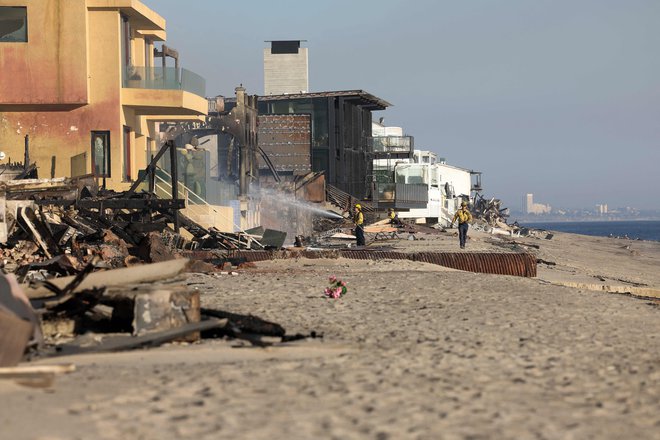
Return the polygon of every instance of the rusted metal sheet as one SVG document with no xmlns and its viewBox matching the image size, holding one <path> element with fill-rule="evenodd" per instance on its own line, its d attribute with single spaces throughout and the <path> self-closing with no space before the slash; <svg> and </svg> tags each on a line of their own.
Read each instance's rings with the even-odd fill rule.
<svg viewBox="0 0 660 440">
<path fill-rule="evenodd" d="M 301 257 L 313 259 L 324 258 L 337 258 L 341 257 L 350 259 L 373 260 L 401 260 L 405 259 L 429 263 L 471 272 L 530 277 L 536 277 L 536 259 L 533 255 L 524 253 L 507 253 L 433 252 L 408 253 L 374 250 L 362 250 L 340 249 L 342 250 L 298 251 L 251 251 L 239 250 L 230 252 L 229 258 L 244 258 L 249 262 Z"/>
<path fill-rule="evenodd" d="M 352 250 L 348 249 L 346 250 L 341 250 L 341 256 L 345 258 L 360 259 L 376 260 L 393 259 L 409 259 L 409 254 L 398 252 L 387 251 L 371 250 Z"/>
<path fill-rule="evenodd" d="M 414 261 L 421 261 L 461 270 L 482 273 L 486 273 L 527 277 L 536 277 L 536 258 L 530 254 L 502 253 L 482 253 L 460 252 L 453 253 L 443 252 L 435 253 L 431 252 L 420 253 L 412 254 Z"/>
<path fill-rule="evenodd" d="M 248 251 L 232 250 L 227 253 L 228 258 L 244 258 L 247 262 L 265 261 L 275 259 L 276 251 Z"/>
<path fill-rule="evenodd" d="M 258 115 L 258 144 L 267 155 L 278 172 L 291 172 L 295 175 L 302 175 L 311 171 L 311 116 L 307 114 L 288 114 L 284 115 Z M 259 157 L 259 169 L 267 168 L 265 161 Z"/>
</svg>

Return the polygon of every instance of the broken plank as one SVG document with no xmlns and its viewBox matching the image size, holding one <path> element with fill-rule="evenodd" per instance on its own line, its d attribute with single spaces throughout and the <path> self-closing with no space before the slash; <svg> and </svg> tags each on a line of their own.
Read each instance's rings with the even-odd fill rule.
<svg viewBox="0 0 660 440">
<path fill-rule="evenodd" d="M 19 365 L 11 367 L 0 367 L 0 379 L 5 378 L 11 378 L 26 377 L 31 375 L 46 374 L 61 374 L 73 372 L 76 370 L 75 364 L 67 364 L 45 365 Z"/>
<path fill-rule="evenodd" d="M 75 290 L 83 290 L 104 287 L 111 287 L 142 283 L 148 283 L 175 277 L 184 272 L 188 268 L 189 260 L 185 259 L 176 259 L 163 262 L 130 267 L 91 273 L 85 278 Z M 52 296 L 52 292 L 43 286 L 38 286 L 34 287 L 24 286 L 24 290 L 30 299 Z M 63 277 L 49 281 L 54 285 L 62 289 L 66 287 L 75 277 Z"/>
<path fill-rule="evenodd" d="M 24 365 L 13 367 L 0 368 L 0 380 L 15 380 L 18 384 L 30 387 L 36 387 L 43 388 L 50 387 L 53 383 L 56 375 L 68 373 L 75 371 L 75 365 L 71 364 L 65 364 L 63 365 Z"/>
<path fill-rule="evenodd" d="M 31 233 L 32 237 L 31 237 L 42 249 L 47 257 L 48 258 L 52 258 L 57 255 L 61 254 L 60 250 L 57 244 L 53 239 L 44 223 L 36 217 L 36 215 L 33 209 L 28 207 L 23 208 L 19 208 L 19 215 L 20 217 Z"/>
</svg>

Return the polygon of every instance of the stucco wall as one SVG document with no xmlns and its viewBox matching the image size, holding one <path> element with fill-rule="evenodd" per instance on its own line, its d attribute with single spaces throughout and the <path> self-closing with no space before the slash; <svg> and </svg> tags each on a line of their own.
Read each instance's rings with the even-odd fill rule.
<svg viewBox="0 0 660 440">
<path fill-rule="evenodd" d="M 56 157 L 54 177 L 71 176 L 71 158 L 86 152 L 86 173 L 91 172 L 91 131 L 110 131 L 111 161 L 111 176 L 106 182 L 111 189 L 124 189 L 130 184 L 122 181 L 124 160 L 123 125 L 131 127 L 131 178 L 137 178 L 137 171 L 146 165 L 147 135 L 154 139 L 158 137 L 153 122 L 141 121 L 140 114 L 159 115 L 162 110 L 165 119 L 176 119 L 207 112 L 206 98 L 183 91 L 130 89 L 141 98 L 130 102 L 122 102 L 121 9 L 131 20 L 133 30 L 132 53 L 134 65 L 143 65 L 148 55 L 153 66 L 152 44 L 145 55 L 144 32 L 152 39 L 164 39 L 164 20 L 139 2 L 104 2 L 92 0 L 0 0 L 0 6 L 28 6 L 28 43 L 0 43 L 0 149 L 13 160 L 23 160 L 24 135 L 30 134 L 30 159 L 38 164 L 40 177 L 51 177 L 51 158 Z M 141 31 L 141 26 L 151 30 Z"/>
<path fill-rule="evenodd" d="M 0 0 L 0 6 L 27 6 L 28 43 L 0 43 L 0 104 L 85 104 L 88 99 L 87 81 L 86 14 L 85 0 Z"/>
<path fill-rule="evenodd" d="M 50 177 L 52 156 L 56 156 L 55 177 L 71 175 L 70 157 L 87 152 L 87 172 L 91 172 L 91 130 L 111 130 L 111 183 L 121 180 L 121 136 L 120 101 L 120 63 L 119 12 L 110 10 L 95 10 L 84 13 L 79 38 L 85 50 L 84 65 L 76 65 L 78 76 L 84 76 L 85 87 L 88 91 L 88 105 L 78 105 L 0 106 L 0 149 L 14 160 L 23 158 L 24 134 L 30 134 L 30 155 L 32 160 L 37 162 L 40 177 Z M 45 60 L 40 75 L 47 77 L 51 71 L 45 66 L 51 61 Z M 28 27 L 32 29 L 31 21 L 28 15 Z M 77 10 L 79 0 L 72 0 L 76 5 Z M 57 26 L 53 26 L 50 30 L 54 32 Z M 85 43 L 88 28 L 89 37 Z M 28 46 L 37 42 L 29 41 Z M 48 0 L 49 4 L 58 1 Z M 44 40 L 50 35 L 43 35 Z"/>
</svg>

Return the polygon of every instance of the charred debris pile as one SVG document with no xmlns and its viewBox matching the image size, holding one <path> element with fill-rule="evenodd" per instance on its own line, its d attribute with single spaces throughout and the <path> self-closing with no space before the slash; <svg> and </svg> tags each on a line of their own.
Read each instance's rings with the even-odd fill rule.
<svg viewBox="0 0 660 440">
<path fill-rule="evenodd" d="M 264 250 L 281 247 L 285 236 L 267 231 L 255 230 L 250 233 L 225 233 L 197 225 L 178 211 L 183 208 L 183 199 L 158 199 L 152 191 L 137 191 L 137 185 L 124 193 L 100 189 L 94 177 L 39 179 L 22 178 L 0 181 L 0 263 L 3 272 L 0 276 L 0 369 L 13 366 L 26 357 L 40 357 L 92 352 L 104 352 L 151 346 L 173 341 L 196 341 L 203 337 L 228 337 L 247 341 L 254 345 L 262 346 L 305 337 L 301 335 L 287 336 L 281 325 L 250 316 L 201 308 L 199 292 L 188 285 L 185 272 L 218 272 L 224 275 L 245 261 L 231 256 L 230 251 L 249 249 Z M 205 261 L 192 259 L 202 249 L 215 257 Z"/>
<path fill-rule="evenodd" d="M 148 193 L 119 193 L 99 190 L 92 177 L 75 178 L 14 180 L 0 182 L 0 263 L 5 272 L 16 274 L 20 282 L 42 281 L 52 277 L 76 274 L 95 257 L 99 258 L 101 267 L 110 268 L 126 267 L 137 264 L 157 262 L 176 258 L 182 251 L 202 248 L 223 250 L 238 249 L 265 249 L 259 234 L 223 233 L 212 228 L 207 230 L 177 212 L 183 207 L 183 200 L 159 199 Z M 276 247 L 279 243 L 275 240 L 268 242 Z M 184 229 L 181 234 L 173 231 L 180 228 Z"/>
</svg>

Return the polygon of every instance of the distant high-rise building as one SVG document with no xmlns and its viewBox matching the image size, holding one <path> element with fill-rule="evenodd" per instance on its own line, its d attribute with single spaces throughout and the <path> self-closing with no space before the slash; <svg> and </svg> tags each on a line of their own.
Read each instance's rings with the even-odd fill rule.
<svg viewBox="0 0 660 440">
<path fill-rule="evenodd" d="M 309 92 L 308 71 L 308 49 L 300 47 L 303 40 L 282 40 L 278 41 L 270 41 L 272 47 L 264 49 L 264 95 L 277 95 L 305 93 Z"/>
<path fill-rule="evenodd" d="M 533 198 L 533 194 L 529 193 L 526 196 L 526 205 L 525 210 L 527 214 L 545 214 L 551 212 L 551 206 L 548 204 L 544 204 L 534 203 Z"/>
</svg>

